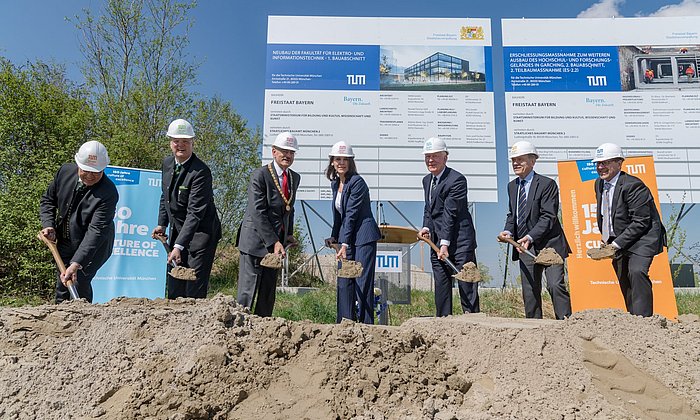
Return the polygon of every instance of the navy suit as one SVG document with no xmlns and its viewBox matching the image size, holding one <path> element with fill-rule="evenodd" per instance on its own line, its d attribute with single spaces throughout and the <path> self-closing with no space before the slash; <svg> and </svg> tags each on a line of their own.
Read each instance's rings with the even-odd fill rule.
<svg viewBox="0 0 700 420">
<path fill-rule="evenodd" d="M 527 234 L 532 238 L 531 250 L 535 255 L 545 248 L 553 248 L 563 259 L 567 258 L 571 251 L 558 218 L 559 204 L 559 192 L 555 181 L 547 177 L 534 173 L 527 197 L 525 226 Z M 547 282 L 547 289 L 551 296 L 556 318 L 563 319 L 571 315 L 570 297 L 564 281 L 564 265 L 553 265 L 546 267 L 534 263 L 534 259 L 525 253 L 521 254 L 514 248 L 512 257 L 514 261 L 519 260 L 521 273 L 522 289 L 526 318 L 542 318 L 542 276 L 544 271 Z M 517 203 L 520 178 L 516 178 L 508 184 L 509 209 L 504 230 L 511 232 L 515 240 L 522 239 L 517 236 Z"/>
<path fill-rule="evenodd" d="M 450 241 L 448 248 L 449 258 L 458 269 L 468 262 L 476 262 L 475 250 L 477 246 L 475 231 L 471 215 L 468 210 L 467 189 L 467 182 L 465 176 L 446 166 L 430 200 L 430 186 L 432 178 L 431 173 L 422 179 L 425 201 L 423 227 L 427 227 L 430 231 L 432 241 L 439 247 L 442 239 Z M 438 259 L 435 252 L 431 250 L 431 260 L 435 285 L 436 316 L 446 316 L 452 314 L 452 289 L 454 272 L 442 261 Z M 480 312 L 478 289 L 478 283 L 458 282 L 462 310 L 466 313 Z"/>
<path fill-rule="evenodd" d="M 209 279 L 218 242 L 221 237 L 221 225 L 213 198 L 212 176 L 209 167 L 194 154 L 185 162 L 177 178 L 173 179 L 175 167 L 175 157 L 171 156 L 165 158 L 162 165 L 162 192 L 159 209 L 158 226 L 169 226 L 169 245 L 179 244 L 185 248 L 181 253 L 181 265 L 195 270 L 197 281 L 188 281 L 176 279 L 171 276 L 167 276 L 167 295 L 169 299 L 183 297 L 206 298 Z"/>
<path fill-rule="evenodd" d="M 115 236 L 114 217 L 119 195 L 113 182 L 105 175 L 94 185 L 87 188 L 82 198 L 76 195 L 76 186 L 79 180 L 77 164 L 70 163 L 62 166 L 40 200 L 40 217 L 43 228 L 51 227 L 55 229 L 58 251 L 65 265 L 75 262 L 81 265 L 82 269 L 77 272 L 77 288 L 79 296 L 91 302 L 93 294 L 91 282 L 97 271 L 111 255 Z M 58 277 L 56 284 L 56 303 L 69 299 L 69 292 Z M 73 203 L 70 215 L 67 214 Z"/>
<path fill-rule="evenodd" d="M 653 315 L 653 303 L 652 284 L 648 274 L 654 256 L 662 252 L 666 243 L 666 231 L 662 223 L 650 190 L 639 178 L 620 172 L 613 194 L 611 211 L 613 236 L 607 242 L 615 242 L 621 249 L 612 261 L 628 312 L 635 315 L 649 316 Z M 601 204 L 604 182 L 599 177 L 595 183 L 595 187 L 598 209 L 603 209 Z M 602 213 L 598 211 L 597 217 L 598 227 L 602 226 Z"/>
<path fill-rule="evenodd" d="M 344 243 L 348 245 L 346 252 L 347 259 L 360 262 L 363 267 L 362 276 L 353 279 L 337 277 L 337 323 L 344 318 L 360 321 L 367 324 L 374 324 L 374 281 L 377 241 L 382 237 L 371 211 L 369 189 L 363 178 L 357 174 L 352 174 L 345 181 L 342 193 L 340 211 L 336 210 L 335 203 L 339 187 L 339 180 L 334 180 L 331 186 L 333 193 L 332 209 L 333 213 L 333 226 L 331 236 L 340 244 Z M 359 320 L 355 308 L 355 300 L 359 305 Z"/>
</svg>

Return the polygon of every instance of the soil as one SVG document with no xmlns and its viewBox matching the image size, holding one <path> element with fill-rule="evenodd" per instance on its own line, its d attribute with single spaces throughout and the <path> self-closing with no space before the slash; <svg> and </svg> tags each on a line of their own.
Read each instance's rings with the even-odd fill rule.
<svg viewBox="0 0 700 420">
<path fill-rule="evenodd" d="M 337 277 L 352 278 L 356 278 L 361 276 L 363 271 L 362 263 L 353 260 L 341 259 L 338 270 Z"/>
<path fill-rule="evenodd" d="M 537 255 L 534 261 L 536 264 L 545 265 L 543 266 L 560 265 L 564 263 L 564 262 L 561 256 L 552 248 L 543 248 Z"/>
<path fill-rule="evenodd" d="M 176 266 L 171 268 L 170 272 L 169 272 L 171 276 L 177 279 L 189 281 L 197 281 L 196 273 L 194 269 L 181 266 Z"/>
<path fill-rule="evenodd" d="M 587 252 L 587 256 L 594 260 L 611 259 L 613 258 L 617 250 L 614 246 L 607 244 L 602 244 L 600 248 L 590 248 Z"/>
<path fill-rule="evenodd" d="M 206 300 L 181 299 L 175 300 L 117 299 L 100 306 L 78 301 L 34 307 L 0 309 L 0 419 L 64 419 L 69 418 L 148 419 L 269 419 L 486 419 L 497 418 L 538 419 L 687 419 L 700 417 L 700 321 L 694 316 L 681 316 L 677 324 L 658 316 L 643 318 L 612 310 L 578 312 L 565 321 L 497 318 L 479 314 L 434 318 L 413 318 L 399 327 L 369 326 L 346 321 L 336 326 L 252 316 L 230 297 L 220 295 Z"/>
<path fill-rule="evenodd" d="M 469 262 L 464 264 L 462 270 L 458 273 L 454 275 L 455 278 L 461 281 L 473 283 L 480 282 L 481 280 L 481 274 L 477 266 L 473 262 Z"/>
<path fill-rule="evenodd" d="M 274 269 L 278 269 L 282 268 L 282 257 L 280 254 L 268 253 L 261 259 L 260 266 L 266 267 Z"/>
</svg>

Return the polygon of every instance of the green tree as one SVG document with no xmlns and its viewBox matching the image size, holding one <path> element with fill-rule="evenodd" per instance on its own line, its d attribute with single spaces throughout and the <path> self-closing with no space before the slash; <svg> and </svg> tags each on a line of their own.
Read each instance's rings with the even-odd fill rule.
<svg viewBox="0 0 700 420">
<path fill-rule="evenodd" d="M 41 63 L 29 64 L 24 68 L 19 68 L 0 57 L 0 218 L 3 222 L 3 227 L 0 231 L 0 242 L 3 256 L 0 260 L 0 294 L 20 296 L 37 293 L 49 298 L 53 289 L 55 267 L 47 250 L 36 238 L 36 234 L 41 228 L 38 216 L 39 199 L 61 164 L 71 161 L 79 145 L 90 138 L 94 120 L 94 115 L 86 99 L 86 93 L 66 79 L 64 69 L 59 66 Z"/>
<path fill-rule="evenodd" d="M 195 153 L 206 162 L 212 171 L 215 202 L 221 218 L 224 242 L 232 242 L 235 238 L 239 223 L 243 216 L 247 200 L 248 174 L 261 164 L 258 152 L 261 144 L 261 137 L 258 129 L 253 132 L 247 128 L 245 120 L 233 110 L 230 104 L 217 98 L 196 101 L 193 122 L 196 129 Z"/>
<path fill-rule="evenodd" d="M 107 147 L 115 165 L 159 169 L 162 157 L 168 148 L 162 133 L 173 118 L 187 118 L 192 108 L 193 97 L 188 89 L 195 84 L 198 65 L 187 55 L 188 33 L 193 23 L 187 16 L 196 4 L 167 0 L 108 0 L 98 17 L 89 9 L 84 9 L 83 15 L 75 18 L 76 25 L 82 34 L 81 46 L 85 59 L 82 69 L 98 115 L 97 136 Z"/>
</svg>

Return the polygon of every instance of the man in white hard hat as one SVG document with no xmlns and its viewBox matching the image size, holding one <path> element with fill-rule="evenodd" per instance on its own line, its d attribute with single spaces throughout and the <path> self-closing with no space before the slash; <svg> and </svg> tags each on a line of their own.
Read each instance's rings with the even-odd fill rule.
<svg viewBox="0 0 700 420">
<path fill-rule="evenodd" d="M 619 145 L 612 143 L 604 143 L 596 149 L 594 159 L 599 177 L 595 183 L 595 188 L 597 203 L 597 222 L 604 243 L 610 244 L 618 250 L 612 262 L 628 312 L 635 315 L 648 316 L 653 315 L 653 302 L 652 285 L 649 275 L 649 269 L 655 255 L 661 253 L 666 245 L 666 231 L 661 221 L 659 213 L 649 188 L 638 178 L 621 171 L 622 164 L 624 160 L 622 150 Z"/>
<path fill-rule="evenodd" d="M 509 208 L 504 229 L 501 235 L 508 238 L 512 238 L 534 254 L 538 254 L 542 249 L 552 248 L 565 260 L 571 251 L 558 218 L 559 206 L 559 193 L 556 181 L 536 173 L 533 168 L 539 156 L 534 144 L 522 140 L 512 145 L 509 155 L 514 173 L 518 177 L 508 183 Z M 534 263 L 534 259 L 519 249 L 514 249 L 512 257 L 514 261 L 518 260 L 520 267 L 525 314 L 527 318 L 542 318 L 542 275 L 546 277 L 548 291 L 552 299 L 556 319 L 563 319 L 571 315 L 570 297 L 564 279 L 564 264 L 557 264 L 546 267 Z"/>
<path fill-rule="evenodd" d="M 437 138 L 430 138 L 424 144 L 423 153 L 426 166 L 430 173 L 422 179 L 425 199 L 423 226 L 419 234 L 429 239 L 439 247 L 439 254 L 431 250 L 431 261 L 435 286 L 436 316 L 452 315 L 452 300 L 453 272 L 443 259 L 449 259 L 458 269 L 468 262 L 476 263 L 476 236 L 471 214 L 468 209 L 467 190 L 467 181 L 463 174 L 446 166 L 448 158 L 448 150 L 444 140 Z M 458 282 L 461 306 L 464 313 L 475 313 L 480 311 L 478 289 L 478 283 Z"/>
<path fill-rule="evenodd" d="M 253 310 L 257 316 L 272 316 L 276 293 L 277 269 L 260 266 L 260 262 L 266 254 L 273 253 L 284 257 L 286 245 L 293 243 L 294 209 L 297 188 L 300 182 L 300 175 L 290 169 L 298 149 L 297 138 L 288 132 L 284 132 L 277 135 L 272 146 L 272 162 L 253 171 L 249 182 L 247 207 L 237 237 L 236 244 L 240 252 L 237 298 L 238 303 Z"/>
<path fill-rule="evenodd" d="M 192 125 L 184 119 L 176 119 L 169 125 L 167 133 L 173 155 L 165 158 L 162 164 L 162 190 L 158 218 L 158 225 L 154 229 L 152 235 L 166 235 L 166 228 L 169 228 L 168 239 L 172 251 L 168 254 L 168 263 L 172 261 L 181 266 L 191 268 L 195 271 L 196 281 L 181 280 L 168 275 L 166 280 L 167 296 L 171 300 L 179 297 L 206 298 L 210 275 L 218 242 L 221 237 L 221 225 L 213 198 L 212 175 L 208 166 L 193 153 L 195 135 Z M 169 264 L 168 271 L 172 268 Z"/>
<path fill-rule="evenodd" d="M 51 241 L 55 241 L 60 255 L 66 267 L 66 272 L 57 278 L 55 301 L 59 303 L 70 298 L 65 282 L 71 281 L 75 284 L 79 297 L 92 303 L 93 293 L 91 282 L 97 271 L 111 255 L 115 236 L 115 230 L 113 221 L 119 196 L 114 184 L 103 172 L 110 161 L 106 148 L 99 141 L 88 141 L 80 147 L 74 158 L 75 162 L 62 165 L 40 200 L 40 218 L 42 225 L 42 234 Z"/>
</svg>

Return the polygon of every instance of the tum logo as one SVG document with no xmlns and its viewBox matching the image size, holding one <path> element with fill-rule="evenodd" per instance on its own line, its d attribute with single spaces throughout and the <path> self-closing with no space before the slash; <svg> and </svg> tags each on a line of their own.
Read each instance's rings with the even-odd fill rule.
<svg viewBox="0 0 700 420">
<path fill-rule="evenodd" d="M 399 255 L 377 255 L 376 258 L 377 267 L 382 268 L 395 268 L 393 269 L 399 268 Z"/>
<path fill-rule="evenodd" d="M 162 183 L 162 179 L 158 178 L 148 178 L 148 185 L 151 186 L 157 187 L 161 187 Z"/>
<path fill-rule="evenodd" d="M 347 79 L 347 83 L 350 85 L 365 85 L 366 83 L 366 76 L 364 75 L 346 75 Z"/>
<path fill-rule="evenodd" d="M 641 174 L 646 173 L 646 169 L 644 164 L 636 164 L 632 165 L 626 165 L 626 172 L 630 174 Z"/>
<path fill-rule="evenodd" d="M 606 76 L 586 76 L 588 83 L 589 86 L 607 86 L 607 80 Z"/>
</svg>

